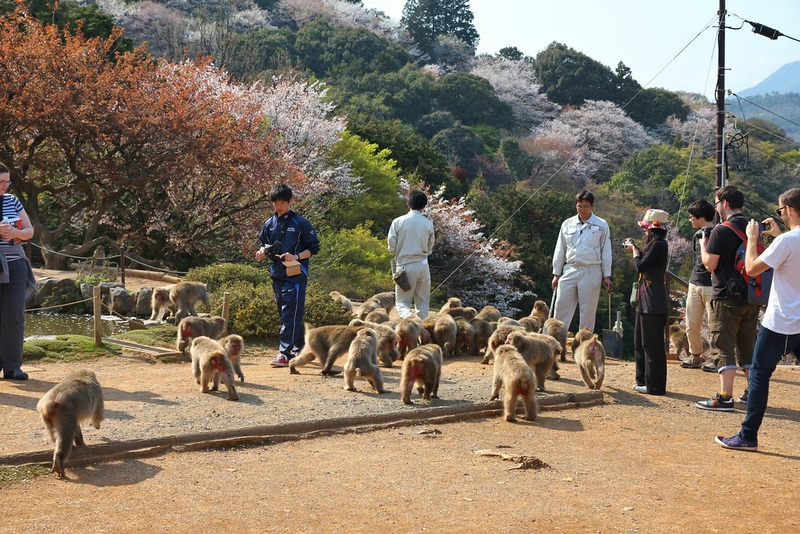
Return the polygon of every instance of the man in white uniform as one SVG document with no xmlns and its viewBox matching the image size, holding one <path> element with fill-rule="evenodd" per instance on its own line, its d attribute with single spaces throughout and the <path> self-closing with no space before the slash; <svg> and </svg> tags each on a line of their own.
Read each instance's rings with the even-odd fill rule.
<svg viewBox="0 0 800 534">
<path fill-rule="evenodd" d="M 580 310 L 578 329 L 587 328 L 594 332 L 596 312 L 602 283 L 610 292 L 613 287 L 611 280 L 611 265 L 612 261 L 610 231 L 607 222 L 593 213 L 594 195 L 587 190 L 583 190 L 576 195 L 577 215 L 566 220 L 562 223 L 553 256 L 553 277 L 551 287 L 557 292 L 553 316 L 563 322 L 569 329 L 577 305 Z"/>
<path fill-rule="evenodd" d="M 428 317 L 430 304 L 431 280 L 427 257 L 432 253 L 435 240 L 433 222 L 421 213 L 428 201 L 426 194 L 419 190 L 412 190 L 407 196 L 408 214 L 393 219 L 388 234 L 388 250 L 394 254 L 393 275 L 404 269 L 410 288 L 406 290 L 396 284 L 395 291 L 396 308 L 401 317 L 405 318 L 414 314 L 414 307 L 419 318 Z"/>
</svg>

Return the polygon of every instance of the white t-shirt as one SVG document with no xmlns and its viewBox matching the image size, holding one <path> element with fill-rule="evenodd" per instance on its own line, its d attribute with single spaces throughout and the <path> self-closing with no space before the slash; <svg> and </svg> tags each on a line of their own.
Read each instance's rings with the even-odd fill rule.
<svg viewBox="0 0 800 534">
<path fill-rule="evenodd" d="M 800 333 L 800 273 L 798 267 L 800 263 L 800 227 L 779 235 L 760 256 L 763 262 L 774 269 L 773 279 L 769 297 L 762 323 L 768 329 L 779 334 L 787 335 Z"/>
</svg>

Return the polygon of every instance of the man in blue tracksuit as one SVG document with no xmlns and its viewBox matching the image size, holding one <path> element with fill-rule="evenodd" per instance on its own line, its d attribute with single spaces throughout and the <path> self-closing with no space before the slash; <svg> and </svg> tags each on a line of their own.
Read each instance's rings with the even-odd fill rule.
<svg viewBox="0 0 800 534">
<path fill-rule="evenodd" d="M 316 231 L 309 221 L 290 209 L 293 193 L 290 187 L 284 184 L 280 184 L 271 189 L 270 196 L 275 213 L 263 226 L 259 238 L 262 247 L 255 254 L 257 261 L 267 257 L 272 261 L 270 271 L 275 297 L 282 323 L 279 335 L 279 355 L 269 363 L 274 367 L 288 367 L 289 361 L 304 347 L 304 319 L 305 297 L 308 278 L 309 258 L 319 251 L 320 245 Z"/>
</svg>

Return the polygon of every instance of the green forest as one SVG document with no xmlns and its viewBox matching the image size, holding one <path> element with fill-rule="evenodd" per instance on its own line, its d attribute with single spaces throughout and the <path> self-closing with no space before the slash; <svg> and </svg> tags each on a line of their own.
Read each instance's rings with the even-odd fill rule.
<svg viewBox="0 0 800 534">
<path fill-rule="evenodd" d="M 21 199 L 36 229 L 32 262 L 51 268 L 66 268 L 69 257 L 87 257 L 100 245 L 110 257 L 122 250 L 138 263 L 181 272 L 226 263 L 252 265 L 258 230 L 272 212 L 266 194 L 274 183 L 287 182 L 296 192 L 293 208 L 311 220 L 319 232 L 323 250 L 312 260 L 311 277 L 320 295 L 335 290 L 357 300 L 391 288 L 386 235 L 391 220 L 406 211 L 404 196 L 410 186 L 427 190 L 437 238 L 431 261 L 435 306 L 456 295 L 468 306 L 494 305 L 509 316 L 528 315 L 536 298 L 550 303 L 551 257 L 561 221 L 575 214 L 575 194 L 586 187 L 596 195 L 595 213 L 609 222 L 614 245 L 613 293 L 602 293 L 597 326 L 606 329 L 611 310 L 624 310 L 634 273 L 621 241 L 642 236 L 637 222 L 650 207 L 668 210 L 673 228 L 669 237 L 672 272 L 688 279 L 692 230 L 685 208 L 696 198 L 714 198 L 716 105 L 701 95 L 641 87 L 622 62 L 611 68 L 557 41 L 530 58 L 511 45 L 492 56 L 475 54 L 476 34 L 467 0 L 407 0 L 400 22 L 353 2 L 330 0 L 224 0 L 213 2 L 60 2 L 0 0 L 0 161 L 11 169 L 11 192 Z M 727 180 L 745 192 L 745 216 L 763 218 L 771 215 L 780 193 L 797 183 L 800 150 L 772 121 L 738 117 L 726 122 L 725 169 Z"/>
</svg>

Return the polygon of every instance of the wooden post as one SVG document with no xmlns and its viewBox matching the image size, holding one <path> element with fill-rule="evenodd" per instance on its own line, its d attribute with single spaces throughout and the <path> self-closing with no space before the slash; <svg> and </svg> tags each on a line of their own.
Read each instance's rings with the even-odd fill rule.
<svg viewBox="0 0 800 534">
<path fill-rule="evenodd" d="M 102 305 L 101 302 L 101 289 L 99 285 L 95 285 L 93 288 L 93 301 L 94 323 L 94 330 L 95 346 L 102 346 L 103 328 L 101 314 Z"/>
<path fill-rule="evenodd" d="M 125 283 L 125 276 L 126 264 L 125 249 L 124 247 L 120 247 L 120 261 L 121 277 L 121 281 L 124 286 Z"/>
<path fill-rule="evenodd" d="M 230 304 L 230 293 L 226 291 L 224 294 L 222 316 L 225 320 L 227 325 L 228 321 Z"/>
</svg>

